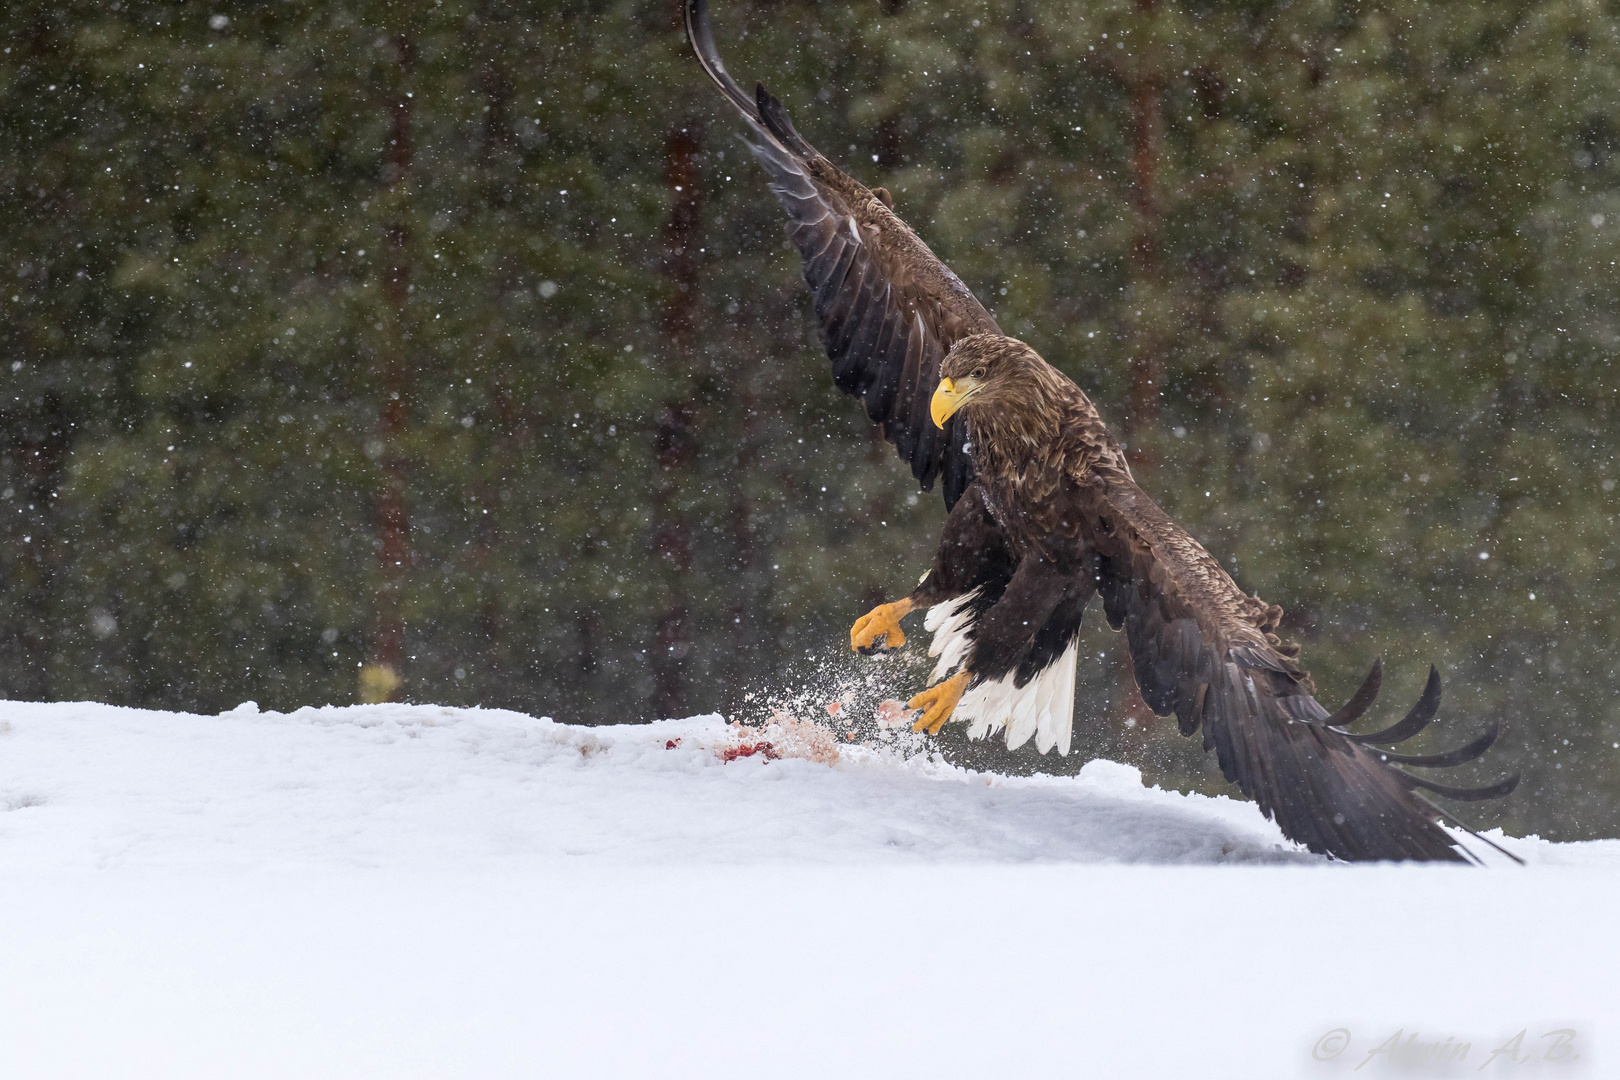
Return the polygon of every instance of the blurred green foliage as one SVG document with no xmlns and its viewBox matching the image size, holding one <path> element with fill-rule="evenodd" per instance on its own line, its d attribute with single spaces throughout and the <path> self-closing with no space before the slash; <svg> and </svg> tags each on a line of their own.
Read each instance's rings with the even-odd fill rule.
<svg viewBox="0 0 1620 1080">
<path fill-rule="evenodd" d="M 120 3 L 8 4 L 0 22 L 0 521 L 0 694 L 212 711 L 252 698 L 269 708 L 355 700 L 383 585 L 375 501 L 400 462 L 411 554 L 400 580 L 409 699 L 506 706 L 593 723 L 741 706 L 838 659 L 850 620 L 916 580 L 943 515 L 832 387 L 777 211 L 726 110 L 686 52 L 673 0 Z M 1140 478 L 1250 589 L 1281 605 L 1331 708 L 1384 656 L 1386 716 L 1415 698 L 1432 660 L 1448 683 L 1437 744 L 1498 718 L 1509 732 L 1478 775 L 1522 765 L 1521 793 L 1478 819 L 1568 840 L 1620 830 L 1620 544 L 1616 544 L 1620 5 L 1574 0 L 1457 3 L 719 0 L 712 15 L 730 68 L 771 85 L 811 141 L 861 179 L 893 190 L 898 207 L 1001 321 L 1083 385 L 1144 462 Z M 949 752 L 999 768 L 1070 768 L 1097 752 L 1136 762 L 1162 782 L 1226 791 L 1195 742 L 1132 709 L 1113 636 L 1088 629 L 1074 759 L 1064 763 L 946 740 Z M 383 425 L 390 358 L 405 360 L 403 425 Z M 397 106 L 408 111 L 408 167 L 396 163 Z M 1146 356 L 1157 368 L 1149 399 L 1132 386 Z"/>
</svg>

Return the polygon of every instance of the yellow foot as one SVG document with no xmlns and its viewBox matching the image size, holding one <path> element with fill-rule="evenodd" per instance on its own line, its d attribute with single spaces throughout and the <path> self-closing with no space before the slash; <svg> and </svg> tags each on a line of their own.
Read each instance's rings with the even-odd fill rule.
<svg viewBox="0 0 1620 1080">
<path fill-rule="evenodd" d="M 851 629 L 851 644 L 853 650 L 866 654 L 877 652 L 880 648 L 897 649 L 905 644 L 905 636 L 898 622 L 912 610 L 912 603 L 908 598 L 894 603 L 880 605 L 858 620 Z"/>
<path fill-rule="evenodd" d="M 926 731 L 930 734 L 937 734 L 944 724 L 949 719 L 971 680 L 971 675 L 966 672 L 961 672 L 921 692 L 908 702 L 908 709 L 923 709 L 923 715 L 913 724 L 912 731 L 917 732 Z"/>
</svg>

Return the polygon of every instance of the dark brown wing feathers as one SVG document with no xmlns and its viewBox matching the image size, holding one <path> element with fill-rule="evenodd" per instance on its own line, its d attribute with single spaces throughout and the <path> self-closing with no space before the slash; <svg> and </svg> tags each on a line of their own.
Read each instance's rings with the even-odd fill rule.
<svg viewBox="0 0 1620 1080">
<path fill-rule="evenodd" d="M 1368 710 L 1382 682 L 1379 663 L 1346 706 L 1331 716 L 1315 698 L 1308 678 L 1268 631 L 1280 613 L 1238 589 L 1218 563 L 1125 476 L 1101 477 L 1101 516 L 1113 526 L 1098 545 L 1103 555 L 1099 586 L 1110 623 L 1125 630 L 1143 699 L 1159 714 L 1174 713 L 1184 734 L 1203 728 L 1205 748 L 1214 750 L 1223 772 L 1291 837 L 1315 851 L 1353 860 L 1400 859 L 1463 861 L 1465 855 L 1438 822 L 1448 816 L 1417 794 L 1419 788 L 1457 799 L 1493 798 L 1513 790 L 1517 776 L 1486 788 L 1466 789 L 1443 785 L 1399 771 L 1395 763 L 1435 769 L 1474 760 L 1493 744 L 1499 732 L 1495 724 L 1468 745 L 1444 754 L 1405 756 L 1380 751 L 1363 744 L 1400 742 L 1417 734 L 1434 719 L 1440 700 L 1439 676 L 1433 669 L 1421 700 L 1399 724 L 1361 737 L 1341 730 Z"/>
<path fill-rule="evenodd" d="M 835 167 L 798 134 L 780 103 L 760 86 L 751 98 L 732 80 L 718 57 L 707 20 L 706 0 L 686 0 L 687 34 L 706 72 L 759 137 L 751 145 L 789 219 L 789 235 L 801 257 L 823 343 L 831 360 L 836 386 L 863 399 L 869 419 L 878 425 L 926 491 L 943 475 L 946 504 L 953 505 L 972 478 L 972 465 L 963 449 L 965 426 L 953 419 L 942 433 L 929 421 L 929 401 L 939 380 L 939 366 L 954 341 L 973 333 L 1000 333 L 993 319 L 963 284 L 891 210 L 892 200 L 881 188 L 875 193 Z"/>
</svg>

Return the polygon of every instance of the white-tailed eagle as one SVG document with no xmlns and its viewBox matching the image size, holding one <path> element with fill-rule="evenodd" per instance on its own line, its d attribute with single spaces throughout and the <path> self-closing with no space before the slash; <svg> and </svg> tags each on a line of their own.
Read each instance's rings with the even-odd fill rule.
<svg viewBox="0 0 1620 1080">
<path fill-rule="evenodd" d="M 1086 606 L 1099 594 L 1109 624 L 1125 631 L 1141 696 L 1157 715 L 1174 714 L 1186 736 L 1201 730 L 1225 774 L 1292 838 L 1313 851 L 1349 860 L 1464 860 L 1465 853 L 1439 822 L 1453 819 L 1420 794 L 1419 788 L 1461 800 L 1507 795 L 1518 777 L 1481 789 L 1450 788 L 1395 767 L 1442 768 L 1475 759 L 1494 742 L 1497 726 L 1450 753 L 1416 756 L 1374 749 L 1409 739 L 1433 719 L 1441 696 L 1437 672 L 1406 719 L 1383 731 L 1355 735 L 1348 730 L 1377 696 L 1380 665 L 1337 714 L 1322 707 L 1293 647 L 1275 636 L 1283 610 L 1244 593 L 1216 560 L 1137 486 L 1123 453 L 1084 391 L 1025 344 L 1003 334 L 988 311 L 897 215 L 885 189 L 868 189 L 829 162 L 797 133 L 780 103 L 761 86 L 749 96 L 729 76 L 716 53 L 703 0 L 686 0 L 686 31 L 703 68 L 752 129 L 754 152 L 787 214 L 837 387 L 857 397 L 926 491 L 940 481 L 949 513 L 934 564 L 910 597 L 877 608 L 853 625 L 851 645 L 862 652 L 903 645 L 902 617 L 924 609 L 938 660 L 930 687 L 912 699 L 917 729 L 936 733 L 948 719 L 968 722 L 975 737 L 1001 730 L 1011 748 L 1033 738 L 1039 750 L 1067 752 L 1072 724 L 1078 633 Z"/>
</svg>

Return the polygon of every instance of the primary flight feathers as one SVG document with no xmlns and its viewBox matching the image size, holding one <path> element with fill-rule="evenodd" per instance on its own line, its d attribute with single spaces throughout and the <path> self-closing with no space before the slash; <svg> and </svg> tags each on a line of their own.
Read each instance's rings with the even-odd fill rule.
<svg viewBox="0 0 1620 1080">
<path fill-rule="evenodd" d="M 962 449 L 962 425 L 936 429 L 929 419 L 929 401 L 938 380 L 939 365 L 954 343 L 968 334 L 1000 331 L 992 317 L 957 278 L 889 207 L 887 191 L 868 189 L 832 165 L 797 133 L 779 102 L 761 86 L 748 95 L 732 79 L 717 56 L 702 0 L 693 0 L 686 5 L 687 33 L 706 72 L 749 124 L 757 138 L 751 145 L 790 221 L 789 235 L 801 255 L 822 339 L 832 360 L 834 381 L 842 390 L 864 399 L 868 418 L 878 425 L 926 491 L 942 476 L 946 502 L 952 505 L 971 479 L 971 464 Z"/>
</svg>

